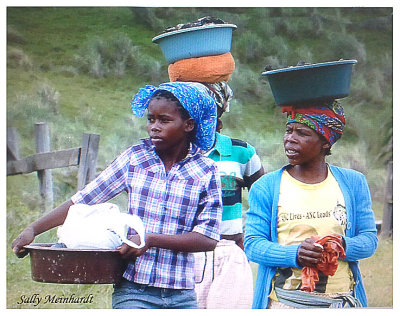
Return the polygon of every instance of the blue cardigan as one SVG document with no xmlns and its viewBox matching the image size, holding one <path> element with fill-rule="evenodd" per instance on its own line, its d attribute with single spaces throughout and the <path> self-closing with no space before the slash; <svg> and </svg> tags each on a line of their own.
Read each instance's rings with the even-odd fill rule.
<svg viewBox="0 0 400 316">
<path fill-rule="evenodd" d="M 249 260 L 259 264 L 253 302 L 253 309 L 267 309 L 272 280 L 277 267 L 298 267 L 296 260 L 297 252 L 300 245 L 292 245 L 284 246 L 277 243 L 278 204 L 281 178 L 285 166 L 279 170 L 266 174 L 252 185 L 249 195 L 249 209 L 246 214 L 245 237 L 244 245 L 246 254 Z M 358 264 L 358 260 L 372 256 L 375 252 L 378 244 L 374 214 L 371 208 L 371 201 L 370 192 L 365 177 L 359 172 L 330 165 L 330 170 L 337 181 L 344 197 L 347 213 L 347 223 L 345 241 L 346 260 L 348 261 L 355 280 L 355 294 L 365 308 L 367 305 L 367 299 Z"/>
</svg>

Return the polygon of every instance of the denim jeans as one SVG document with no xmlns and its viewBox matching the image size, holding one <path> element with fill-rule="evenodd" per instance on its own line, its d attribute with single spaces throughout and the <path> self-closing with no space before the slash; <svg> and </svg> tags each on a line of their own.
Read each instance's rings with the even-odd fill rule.
<svg viewBox="0 0 400 316">
<path fill-rule="evenodd" d="M 140 284 L 128 281 L 124 279 L 118 285 L 114 285 L 114 291 L 112 295 L 112 305 L 113 309 L 197 309 L 197 304 L 196 295 L 194 289 L 173 289 L 159 288 Z"/>
</svg>

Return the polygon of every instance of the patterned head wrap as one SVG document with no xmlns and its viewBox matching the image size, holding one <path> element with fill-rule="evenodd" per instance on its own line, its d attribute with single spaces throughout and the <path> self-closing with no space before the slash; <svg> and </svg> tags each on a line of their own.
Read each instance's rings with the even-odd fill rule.
<svg viewBox="0 0 400 316">
<path fill-rule="evenodd" d="M 161 90 L 170 92 L 178 99 L 181 104 L 188 112 L 190 116 L 194 119 L 196 126 L 196 137 L 195 144 L 203 150 L 207 151 L 214 145 L 217 121 L 217 110 L 215 101 L 207 92 L 205 87 L 202 89 L 190 83 L 184 82 L 171 82 L 162 84 L 157 87 L 150 85 L 145 86 L 145 88 L 141 88 L 137 94 L 132 98 L 131 107 L 135 116 L 142 117 L 144 114 L 154 93 Z"/>
<path fill-rule="evenodd" d="M 229 86 L 226 81 L 222 81 L 220 82 L 213 83 L 209 83 L 189 82 L 192 84 L 202 89 L 207 88 L 206 90 L 209 95 L 212 96 L 215 101 L 217 105 L 217 106 L 221 108 L 223 112 L 229 112 L 230 101 L 232 100 L 233 96 L 234 95 L 232 90 Z"/>
<path fill-rule="evenodd" d="M 210 93 L 216 101 L 217 105 L 221 108 L 223 112 L 229 112 L 230 108 L 229 107 L 231 99 L 232 101 L 233 95 L 233 91 L 225 81 L 220 81 L 222 82 L 212 83 L 204 83 L 204 85 L 212 92 Z"/>
<path fill-rule="evenodd" d="M 288 117 L 287 124 L 295 122 L 303 124 L 311 128 L 321 135 L 332 145 L 342 136 L 345 123 L 344 111 L 341 105 L 336 100 L 331 104 L 309 107 L 298 108 L 291 106 L 282 107 L 282 112 L 287 113 Z"/>
</svg>

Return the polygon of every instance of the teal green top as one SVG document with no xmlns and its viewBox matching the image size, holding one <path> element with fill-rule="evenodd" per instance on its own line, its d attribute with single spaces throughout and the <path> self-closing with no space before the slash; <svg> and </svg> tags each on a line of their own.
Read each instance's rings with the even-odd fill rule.
<svg viewBox="0 0 400 316">
<path fill-rule="evenodd" d="M 260 170 L 262 166 L 261 161 L 254 148 L 249 144 L 243 141 L 236 139 L 217 133 L 215 147 L 208 153 L 208 157 L 215 161 L 217 165 L 219 173 L 221 177 L 223 202 L 223 209 L 221 234 L 227 235 L 231 235 L 243 232 L 242 225 L 242 187 L 250 187 L 246 182 L 247 178 Z"/>
</svg>

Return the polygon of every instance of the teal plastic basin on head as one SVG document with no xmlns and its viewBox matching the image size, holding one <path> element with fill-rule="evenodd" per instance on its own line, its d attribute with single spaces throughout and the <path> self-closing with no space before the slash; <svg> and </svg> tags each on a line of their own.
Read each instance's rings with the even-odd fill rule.
<svg viewBox="0 0 400 316">
<path fill-rule="evenodd" d="M 211 25 L 207 25 L 182 29 L 161 34 L 152 39 L 153 42 L 159 44 L 167 62 L 170 64 L 180 60 L 189 58 L 223 54 L 231 51 L 232 31 L 237 28 L 235 24 L 213 24 Z"/>
<path fill-rule="evenodd" d="M 352 69 L 357 60 L 341 60 L 337 61 L 297 66 L 268 71 L 261 74 L 267 76 L 276 104 L 280 106 L 301 104 L 303 105 L 307 103 L 314 104 L 320 101 L 327 101 L 344 98 L 349 95 Z"/>
</svg>

